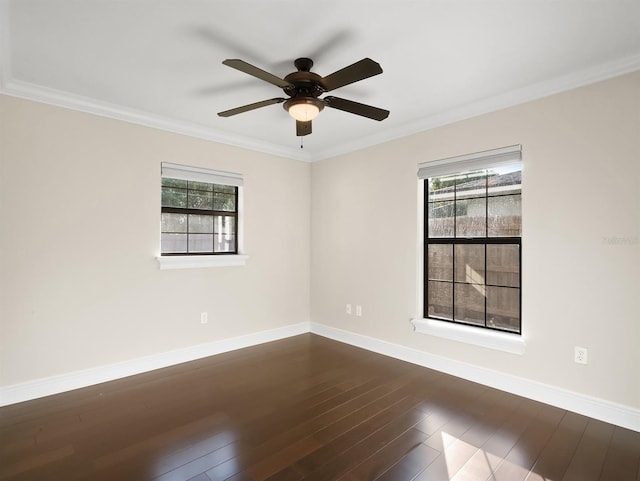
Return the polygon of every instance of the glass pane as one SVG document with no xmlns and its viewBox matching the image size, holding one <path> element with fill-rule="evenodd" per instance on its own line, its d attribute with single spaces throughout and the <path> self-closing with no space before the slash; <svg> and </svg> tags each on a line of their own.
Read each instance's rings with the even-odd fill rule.
<svg viewBox="0 0 640 481">
<path fill-rule="evenodd" d="M 187 197 L 186 190 L 176 188 L 166 187 L 162 187 L 162 206 L 175 207 L 186 207 Z"/>
<path fill-rule="evenodd" d="M 456 200 L 456 237 L 486 237 L 486 198 L 481 198 Z"/>
<path fill-rule="evenodd" d="M 454 237 L 454 201 L 447 201 L 445 202 L 432 202 L 428 203 L 428 219 L 429 223 L 428 228 L 428 236 L 432 238 L 447 237 Z"/>
<path fill-rule="evenodd" d="M 189 189 L 192 190 L 202 191 L 209 192 L 213 192 L 213 189 L 214 185 L 210 183 L 199 182 L 193 181 L 189 181 L 188 186 Z"/>
<path fill-rule="evenodd" d="M 189 208 L 198 209 L 211 210 L 213 207 L 213 193 L 206 193 L 198 191 L 189 190 L 188 205 Z"/>
<path fill-rule="evenodd" d="M 236 190 L 235 186 L 224 185 L 216 184 L 214 186 L 214 191 L 217 193 L 235 194 Z"/>
<path fill-rule="evenodd" d="M 519 315 L 520 307 L 520 290 L 513 288 L 487 286 L 487 326 L 516 332 L 520 332 L 520 319 Z"/>
<path fill-rule="evenodd" d="M 519 287 L 520 277 L 519 245 L 497 245 L 489 244 L 487 247 L 487 264 L 486 283 L 489 285 L 515 287 Z"/>
<path fill-rule="evenodd" d="M 428 280 L 437 280 L 452 281 L 453 261 L 453 244 L 430 244 L 428 247 Z"/>
<path fill-rule="evenodd" d="M 485 287 L 481 285 L 467 284 L 455 284 L 455 320 L 473 324 L 484 325 L 485 313 L 484 308 Z"/>
<path fill-rule="evenodd" d="M 214 196 L 214 210 L 229 211 L 235 211 L 236 209 L 235 194 L 215 193 Z"/>
<path fill-rule="evenodd" d="M 213 234 L 189 234 L 189 253 L 200 252 L 213 252 Z"/>
<path fill-rule="evenodd" d="M 456 200 L 474 197 L 486 197 L 486 171 L 477 171 L 464 174 L 458 175 L 456 181 Z"/>
<path fill-rule="evenodd" d="M 433 178 L 428 179 L 428 201 L 431 202 L 450 201 L 454 200 L 455 180 L 455 176 L 443 176 L 445 177 Z"/>
<path fill-rule="evenodd" d="M 448 282 L 428 281 L 427 290 L 428 303 L 427 310 L 427 316 L 451 320 L 453 312 L 452 304 L 453 300 L 453 284 Z"/>
<path fill-rule="evenodd" d="M 521 165 L 514 165 L 512 166 L 507 166 L 495 169 L 496 170 L 490 172 L 488 180 L 488 196 L 511 194 L 520 193 L 521 189 Z"/>
<path fill-rule="evenodd" d="M 189 233 L 213 233 L 214 216 L 209 215 L 189 215 Z"/>
<path fill-rule="evenodd" d="M 170 187 L 174 187 L 186 189 L 187 187 L 187 181 L 185 180 L 169 178 L 164 178 L 163 176 L 161 185 L 164 186 Z"/>
<path fill-rule="evenodd" d="M 488 198 L 488 222 L 489 236 L 506 236 L 517 237 L 521 235 L 521 194 L 511 195 L 492 197 Z"/>
<path fill-rule="evenodd" d="M 216 234 L 235 235 L 235 218 L 230 216 L 214 216 L 214 233 Z"/>
<path fill-rule="evenodd" d="M 235 252 L 235 242 L 236 238 L 235 235 L 223 234 L 214 234 L 214 246 L 215 252 Z"/>
<path fill-rule="evenodd" d="M 163 233 L 161 236 L 161 253 L 187 253 L 187 234 L 172 234 Z"/>
<path fill-rule="evenodd" d="M 163 233 L 176 233 L 187 232 L 187 216 L 184 214 L 162 213 L 162 227 L 161 229 Z"/>
<path fill-rule="evenodd" d="M 485 275 L 484 268 L 485 258 L 484 245 L 455 245 L 455 281 L 460 282 L 476 284 L 485 284 Z"/>
</svg>

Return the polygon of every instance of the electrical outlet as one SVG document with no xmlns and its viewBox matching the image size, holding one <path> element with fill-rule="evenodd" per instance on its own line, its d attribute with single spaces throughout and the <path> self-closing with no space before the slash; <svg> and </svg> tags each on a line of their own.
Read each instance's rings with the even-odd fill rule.
<svg viewBox="0 0 640 481">
<path fill-rule="evenodd" d="M 356 305 L 356 316 L 361 317 L 362 315 L 362 306 L 358 305 Z"/>
<path fill-rule="evenodd" d="M 346 314 L 351 315 L 352 313 L 352 305 L 350 304 L 346 304 Z"/>
<path fill-rule="evenodd" d="M 587 363 L 587 348 L 576 346 L 575 345 L 574 361 L 577 363 L 586 365 Z"/>
<path fill-rule="evenodd" d="M 202 312 L 201 315 L 200 320 L 201 324 L 207 324 L 208 322 L 208 313 L 206 312 Z"/>
</svg>

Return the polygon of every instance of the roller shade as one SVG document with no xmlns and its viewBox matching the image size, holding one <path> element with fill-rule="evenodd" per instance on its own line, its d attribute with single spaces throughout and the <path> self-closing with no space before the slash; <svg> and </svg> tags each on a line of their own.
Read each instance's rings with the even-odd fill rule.
<svg viewBox="0 0 640 481">
<path fill-rule="evenodd" d="M 222 185 L 227 185 L 240 187 L 243 186 L 243 179 L 241 174 L 214 170 L 196 167 L 187 166 L 163 162 L 161 165 L 162 173 L 162 177 L 193 181 L 210 183 Z"/>
<path fill-rule="evenodd" d="M 486 151 L 422 163 L 418 165 L 418 178 L 424 179 L 483 169 L 487 169 L 516 164 L 521 162 L 521 144 L 507 147 Z"/>
</svg>

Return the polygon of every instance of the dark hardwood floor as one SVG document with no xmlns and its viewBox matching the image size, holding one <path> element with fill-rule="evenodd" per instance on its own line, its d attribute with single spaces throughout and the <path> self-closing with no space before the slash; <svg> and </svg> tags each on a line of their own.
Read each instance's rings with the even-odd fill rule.
<svg viewBox="0 0 640 481">
<path fill-rule="evenodd" d="M 615 426 L 477 384 L 316 336 L 307 334 L 70 392 L 0 408 L 0 480 L 149 480 L 234 481 L 257 480 L 284 481 L 312 480 L 457 481 L 591 481 L 640 481 L 640 433 Z"/>
</svg>

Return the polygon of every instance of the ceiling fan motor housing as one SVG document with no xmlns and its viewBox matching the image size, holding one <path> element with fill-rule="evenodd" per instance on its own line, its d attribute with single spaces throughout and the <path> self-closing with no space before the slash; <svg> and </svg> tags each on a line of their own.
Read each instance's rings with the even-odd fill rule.
<svg viewBox="0 0 640 481">
<path fill-rule="evenodd" d="M 326 91 L 321 87 L 322 77 L 315 73 L 309 70 L 313 65 L 313 61 L 308 58 L 299 58 L 293 63 L 299 71 L 291 73 L 284 77 L 284 80 L 292 85 L 283 88 L 284 92 L 291 97 L 305 96 L 318 97 Z"/>
</svg>

